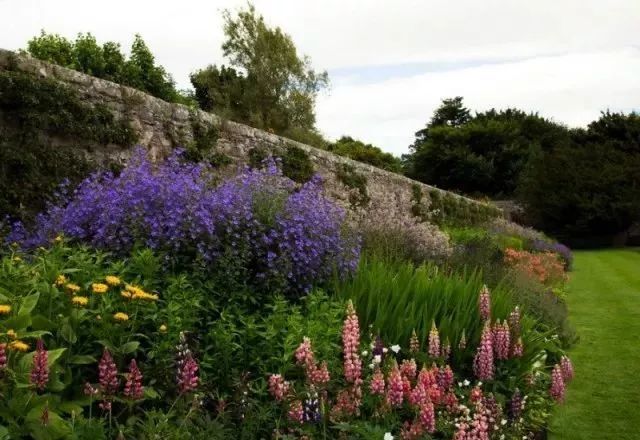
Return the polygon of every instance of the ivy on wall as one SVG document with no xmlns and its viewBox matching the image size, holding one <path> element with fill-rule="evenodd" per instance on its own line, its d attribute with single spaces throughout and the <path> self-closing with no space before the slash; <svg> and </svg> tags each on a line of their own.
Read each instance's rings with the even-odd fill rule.
<svg viewBox="0 0 640 440">
<path fill-rule="evenodd" d="M 125 146 L 133 145 L 136 140 L 135 132 L 127 121 L 116 119 L 111 111 L 104 105 L 90 105 L 82 101 L 77 92 L 54 79 L 37 77 L 31 74 L 15 70 L 10 68 L 0 72 L 0 125 L 3 129 L 0 135 L 0 216 L 25 219 L 42 209 L 60 183 L 66 180 L 74 183 L 86 176 L 96 166 L 85 158 L 85 145 L 110 144 Z M 56 136 L 78 140 L 78 145 L 65 147 L 53 146 L 45 139 Z"/>
<path fill-rule="evenodd" d="M 315 172 L 313 164 L 307 152 L 297 146 L 289 145 L 284 150 L 272 151 L 268 148 L 260 147 L 255 147 L 250 150 L 248 154 L 249 164 L 252 167 L 259 167 L 267 157 L 272 156 L 280 159 L 283 174 L 298 183 L 304 183 L 309 181 Z"/>
</svg>

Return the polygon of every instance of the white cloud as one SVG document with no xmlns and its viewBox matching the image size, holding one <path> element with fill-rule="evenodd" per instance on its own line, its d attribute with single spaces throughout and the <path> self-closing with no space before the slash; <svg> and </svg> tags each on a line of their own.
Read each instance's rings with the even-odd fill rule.
<svg viewBox="0 0 640 440">
<path fill-rule="evenodd" d="M 403 151 L 416 130 L 424 123 L 441 98 L 457 94 L 464 95 L 471 108 L 512 105 L 535 110 L 569 124 L 584 123 L 605 107 L 624 108 L 639 104 L 639 83 L 638 52 L 628 48 L 640 47 L 637 25 L 640 20 L 640 2 L 636 0 L 540 0 L 533 2 L 506 0 L 396 0 L 324 0 L 320 2 L 293 0 L 255 0 L 256 7 L 271 24 L 280 26 L 292 36 L 301 52 L 310 55 L 318 68 L 331 69 L 357 68 L 414 63 L 485 61 L 532 58 L 528 60 L 394 78 L 363 86 L 347 84 L 344 78 L 337 78 L 330 95 L 321 99 L 318 111 L 320 129 L 331 135 L 350 133 L 395 152 Z M 136 32 L 141 33 L 162 65 L 173 74 L 180 87 L 188 87 L 188 73 L 207 64 L 222 62 L 220 45 L 223 39 L 221 9 L 243 6 L 246 0 L 134 0 L 89 1 L 85 0 L 0 0 L 0 47 L 17 50 L 42 28 L 71 37 L 80 32 L 90 31 L 100 40 L 115 40 L 127 48 Z"/>
</svg>

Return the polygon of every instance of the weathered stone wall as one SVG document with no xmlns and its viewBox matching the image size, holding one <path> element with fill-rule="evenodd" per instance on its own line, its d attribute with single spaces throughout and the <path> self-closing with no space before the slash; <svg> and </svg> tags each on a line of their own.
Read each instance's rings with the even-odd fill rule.
<svg viewBox="0 0 640 440">
<path fill-rule="evenodd" d="M 428 207 L 430 194 L 435 191 L 444 196 L 447 192 L 377 168 L 272 134 L 221 118 L 213 114 L 181 105 L 166 102 L 137 90 L 75 71 L 0 49 L 0 71 L 10 69 L 31 73 L 38 77 L 55 79 L 73 88 L 84 100 L 93 104 L 102 103 L 113 111 L 117 118 L 127 118 L 137 133 L 138 143 L 148 149 L 153 158 L 160 158 L 167 155 L 176 146 L 185 145 L 194 139 L 193 126 L 195 121 L 205 127 L 216 126 L 219 131 L 219 138 L 215 147 L 219 153 L 226 155 L 235 165 L 247 163 L 250 150 L 255 147 L 276 151 L 293 145 L 307 152 L 317 172 L 324 177 L 328 193 L 336 199 L 346 203 L 354 190 L 341 183 L 338 174 L 347 164 L 353 171 L 366 177 L 366 189 L 371 200 L 389 200 L 390 195 L 394 196 L 398 210 L 411 211 L 415 189 L 419 187 L 423 195 L 423 204 Z M 86 153 L 99 162 L 110 161 L 125 163 L 134 146 L 124 145 L 96 145 L 88 142 Z M 52 146 L 68 143 L 80 144 L 83 140 L 58 138 L 49 139 Z M 453 195 L 456 199 L 472 203 L 474 207 L 486 207 L 483 203 Z"/>
</svg>

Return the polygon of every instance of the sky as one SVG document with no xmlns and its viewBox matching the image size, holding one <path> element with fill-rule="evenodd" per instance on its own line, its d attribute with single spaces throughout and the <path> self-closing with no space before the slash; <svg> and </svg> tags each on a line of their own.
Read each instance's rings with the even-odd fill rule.
<svg viewBox="0 0 640 440">
<path fill-rule="evenodd" d="M 332 86 L 319 96 L 316 109 L 318 129 L 331 140 L 348 134 L 398 155 L 407 152 L 416 131 L 423 127 L 444 97 L 463 96 L 468 108 L 479 111 L 495 108 L 517 107 L 571 126 L 585 126 L 605 109 L 628 112 L 640 109 L 640 0 L 447 0 L 325 0 L 312 2 L 303 0 L 254 0 L 256 8 L 271 26 L 279 26 L 290 34 L 300 52 L 310 56 L 316 69 L 328 71 Z M 79 32 L 92 32 L 99 41 L 117 41 L 128 49 L 136 32 L 141 34 L 160 63 L 172 74 L 180 89 L 189 87 L 189 73 L 206 65 L 224 63 L 220 46 L 224 38 L 221 15 L 223 9 L 235 10 L 247 4 L 242 0 L 154 0 L 0 0 L 0 48 L 17 50 L 42 29 L 72 38 Z"/>
</svg>

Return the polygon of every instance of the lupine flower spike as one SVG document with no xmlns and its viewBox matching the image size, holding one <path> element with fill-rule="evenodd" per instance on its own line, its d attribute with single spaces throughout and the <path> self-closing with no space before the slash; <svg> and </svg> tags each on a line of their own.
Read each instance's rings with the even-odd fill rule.
<svg viewBox="0 0 640 440">
<path fill-rule="evenodd" d="M 347 316 L 344 322 L 342 334 L 344 363 L 344 376 L 348 383 L 355 383 L 361 381 L 361 374 L 362 362 L 359 355 L 359 340 L 360 336 L 359 321 L 352 302 L 350 300 L 347 306 Z"/>
<path fill-rule="evenodd" d="M 489 322 L 486 321 L 481 337 L 481 340 L 476 353 L 473 364 L 473 369 L 476 376 L 481 380 L 491 380 L 494 376 L 493 338 L 492 331 Z"/>
<path fill-rule="evenodd" d="M 448 359 L 451 353 L 451 346 L 448 336 L 445 340 L 444 344 L 442 344 L 441 351 L 441 356 L 445 361 L 445 363 Z"/>
<path fill-rule="evenodd" d="M 514 343 L 512 347 L 511 352 L 512 357 L 521 357 L 523 354 L 524 347 L 523 346 L 522 338 L 518 338 L 518 340 Z"/>
<path fill-rule="evenodd" d="M 416 353 L 419 351 L 420 347 L 420 343 L 416 333 L 415 329 L 414 329 L 411 336 L 409 346 L 410 353 Z"/>
<path fill-rule="evenodd" d="M 36 346 L 36 351 L 34 355 L 32 368 L 30 376 L 30 381 L 35 386 L 38 391 L 42 391 L 45 388 L 49 378 L 48 353 L 44 347 L 44 343 L 42 339 L 38 339 Z"/>
<path fill-rule="evenodd" d="M 493 345 L 495 354 L 495 358 L 499 360 L 505 360 L 509 358 L 510 344 L 510 335 L 509 326 L 507 322 L 501 323 L 498 319 L 493 327 Z"/>
<path fill-rule="evenodd" d="M 432 327 L 429 333 L 428 353 L 431 357 L 436 358 L 440 356 L 440 339 L 438 330 L 436 326 L 435 321 L 432 321 Z"/>
<path fill-rule="evenodd" d="M 302 424 L 304 420 L 304 411 L 302 402 L 299 400 L 294 400 L 290 405 L 288 413 L 288 416 L 291 421 L 297 423 Z"/>
<path fill-rule="evenodd" d="M 524 400 L 522 395 L 519 390 L 516 388 L 509 403 L 508 414 L 511 420 L 518 420 L 522 414 L 524 407 Z"/>
<path fill-rule="evenodd" d="M 137 400 L 142 399 L 144 390 L 142 383 L 142 374 L 137 366 L 135 359 L 132 359 L 129 365 L 129 370 L 127 374 L 127 378 L 125 384 L 124 393 L 125 397 L 130 399 Z"/>
<path fill-rule="evenodd" d="M 459 342 L 458 347 L 461 350 L 465 350 L 466 348 L 467 343 L 466 338 L 465 330 L 463 329 L 461 337 Z"/>
<path fill-rule="evenodd" d="M 479 310 L 481 318 L 486 321 L 490 319 L 490 294 L 489 290 L 485 284 L 481 290 L 479 296 Z"/>
<path fill-rule="evenodd" d="M 567 356 L 563 356 L 561 359 L 560 365 L 565 383 L 570 381 L 573 379 L 574 375 L 574 371 L 573 366 L 571 361 Z"/>
<path fill-rule="evenodd" d="M 191 354 L 189 354 L 184 361 L 182 368 L 178 371 L 178 379 L 177 383 L 180 394 L 185 394 L 189 392 L 193 391 L 197 388 L 198 384 L 199 378 L 197 373 L 199 368 L 197 363 L 194 359 Z"/>
<path fill-rule="evenodd" d="M 270 394 L 274 397 L 276 401 L 281 401 L 285 398 L 289 391 L 289 383 L 279 374 L 272 374 L 269 378 L 268 382 L 268 386 Z"/>
<path fill-rule="evenodd" d="M 394 407 L 398 407 L 402 404 L 404 395 L 404 388 L 403 383 L 402 376 L 397 364 L 394 359 L 394 364 L 392 369 L 389 374 L 387 386 L 386 399 L 388 404 Z"/>
<path fill-rule="evenodd" d="M 118 374 L 116 365 L 108 349 L 105 348 L 99 364 L 99 381 L 102 391 L 105 395 L 115 395 L 119 386 Z"/>
<path fill-rule="evenodd" d="M 426 399 L 420 406 L 419 418 L 422 425 L 425 430 L 429 433 L 433 433 L 435 430 L 435 414 L 434 407 L 430 399 Z"/>
<path fill-rule="evenodd" d="M 0 372 L 7 367 L 7 359 L 6 348 L 6 344 L 2 343 L 0 343 Z"/>
<path fill-rule="evenodd" d="M 376 366 L 373 374 L 371 379 L 370 388 L 371 394 L 376 395 L 383 395 L 385 387 L 385 381 L 384 376 L 379 366 Z"/>
<path fill-rule="evenodd" d="M 551 375 L 551 384 L 549 392 L 552 398 L 554 398 L 557 402 L 561 402 L 564 400 L 565 390 L 565 386 L 562 369 L 560 365 L 556 364 L 553 369 Z"/>
</svg>

